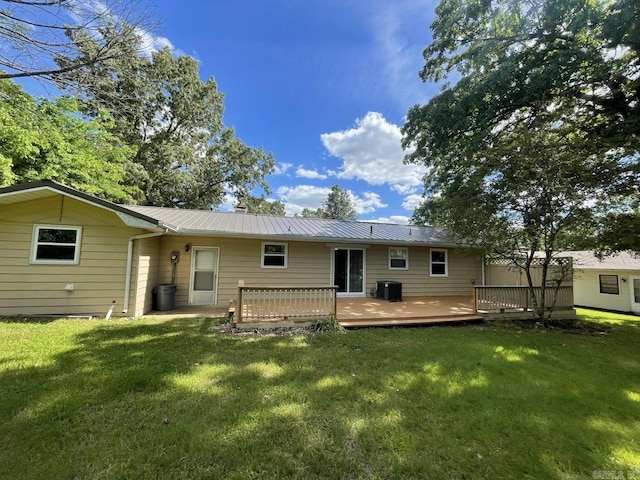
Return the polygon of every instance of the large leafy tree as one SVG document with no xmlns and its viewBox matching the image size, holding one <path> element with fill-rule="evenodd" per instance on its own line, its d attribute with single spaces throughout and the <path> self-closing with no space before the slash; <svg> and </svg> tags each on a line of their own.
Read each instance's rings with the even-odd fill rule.
<svg viewBox="0 0 640 480">
<path fill-rule="evenodd" d="M 62 88 L 67 86 L 66 79 L 63 74 L 99 62 L 118 57 L 123 50 L 139 44 L 137 39 L 141 30 L 151 28 L 149 10 L 141 2 L 134 0 L 104 0 L 100 1 L 82 0 L 0 0 L 0 79 L 28 77 L 34 77 L 50 81 Z M 80 51 L 76 38 L 93 38 L 93 48 L 89 51 Z M 64 65 L 56 64 L 55 59 L 61 56 L 68 59 Z"/>
<path fill-rule="evenodd" d="M 640 106 L 640 76 L 637 3 L 625 0 L 616 2 L 577 0 L 529 2 L 514 0 L 442 0 L 433 27 L 433 42 L 424 52 L 426 63 L 421 75 L 425 81 L 458 80 L 444 85 L 442 92 L 424 105 L 411 108 L 404 128 L 403 146 L 414 148 L 406 160 L 429 166 L 425 189 L 426 203 L 414 214 L 414 220 L 443 224 L 464 238 L 480 240 L 495 253 L 511 259 L 526 272 L 533 293 L 531 274 L 535 251 L 543 251 L 542 285 L 550 283 L 547 273 L 557 251 L 571 232 L 593 225 L 609 210 L 628 204 L 628 199 L 637 195 Z M 545 297 L 534 297 L 538 316 L 544 316 Z"/>
<path fill-rule="evenodd" d="M 108 130 L 113 122 L 107 114 L 101 114 L 91 119 L 83 117 L 76 100 L 63 97 L 55 101 L 34 99 L 15 84 L 7 80 L 0 80 L 0 186 L 48 178 L 116 202 L 129 203 L 137 201 L 141 193 L 130 181 L 137 167 L 130 161 L 134 151 L 122 142 Z"/>
<path fill-rule="evenodd" d="M 596 247 L 600 254 L 608 254 L 621 251 L 631 251 L 640 252 L 640 212 L 636 211 L 634 212 L 617 212 L 607 215 L 595 228 Z M 579 239 L 577 243 L 582 248 L 593 248 L 593 242 L 589 241 L 585 244 L 583 239 Z M 581 240 L 583 243 L 578 243 Z"/>
<path fill-rule="evenodd" d="M 303 208 L 302 212 L 298 215 L 297 213 L 295 216 L 299 216 L 305 218 L 326 218 L 326 214 L 323 208 L 311 209 L 307 208 Z"/>
<path fill-rule="evenodd" d="M 274 158 L 259 148 L 248 147 L 236 136 L 233 128 L 226 127 L 223 122 L 223 94 L 219 92 L 214 79 L 200 80 L 198 62 L 189 56 L 176 56 L 167 48 L 147 56 L 138 55 L 134 45 L 124 56 L 70 72 L 67 76 L 68 81 L 82 86 L 78 93 L 88 105 L 91 112 L 109 111 L 115 120 L 114 132 L 136 151 L 133 160 L 140 168 L 141 174 L 134 180 L 144 194 L 143 204 L 192 208 L 207 208 L 221 203 L 226 193 L 232 193 L 239 199 L 249 197 L 252 189 L 261 188 L 268 192 L 265 176 L 273 170 Z M 92 38 L 82 37 L 79 49 L 90 52 L 93 48 Z M 59 63 L 63 66 L 67 60 L 60 58 Z"/>
<path fill-rule="evenodd" d="M 325 213 L 325 218 L 344 220 L 356 220 L 358 216 L 353 203 L 350 193 L 336 184 L 332 186 L 326 200 L 323 205 L 323 209 Z"/>
<path fill-rule="evenodd" d="M 285 216 L 285 204 L 280 201 L 270 201 L 263 197 L 248 197 L 237 204 L 245 207 L 249 213 L 279 216 Z"/>
<path fill-rule="evenodd" d="M 300 216 L 307 218 L 322 218 L 342 220 L 357 220 L 358 216 L 353 203 L 349 191 L 343 189 L 337 184 L 332 186 L 323 205 L 315 210 L 304 208 Z"/>
<path fill-rule="evenodd" d="M 635 0 L 551 0 L 537 1 L 511 0 L 443 0 L 437 8 L 437 17 L 432 26 L 433 41 L 424 52 L 426 63 L 420 74 L 424 82 L 460 78 L 455 85 L 445 84 L 444 91 L 426 105 L 411 108 L 405 130 L 406 142 L 416 145 L 415 159 L 444 153 L 453 144 L 468 151 L 478 151 L 489 145 L 505 126 L 533 119 L 563 119 L 595 138 L 591 147 L 596 154 L 616 147 L 620 156 L 637 152 L 640 141 L 640 4 Z M 420 127 L 428 121 L 428 132 Z"/>
</svg>

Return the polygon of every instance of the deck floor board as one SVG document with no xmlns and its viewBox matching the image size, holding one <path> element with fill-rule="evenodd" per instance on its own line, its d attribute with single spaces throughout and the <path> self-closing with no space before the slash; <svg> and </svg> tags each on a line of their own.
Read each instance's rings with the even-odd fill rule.
<svg viewBox="0 0 640 480">
<path fill-rule="evenodd" d="M 440 323 L 463 323 L 482 320 L 482 316 L 474 313 L 471 296 L 421 296 L 419 297 L 404 297 L 401 302 L 392 302 L 369 297 L 345 298 L 340 296 L 337 300 L 337 319 L 343 327 L 360 327 L 418 325 Z M 226 316 L 228 309 L 223 307 L 191 306 L 165 312 L 153 312 L 147 315 L 153 315 L 177 317 L 182 316 Z M 273 319 L 274 323 L 283 319 Z"/>
</svg>

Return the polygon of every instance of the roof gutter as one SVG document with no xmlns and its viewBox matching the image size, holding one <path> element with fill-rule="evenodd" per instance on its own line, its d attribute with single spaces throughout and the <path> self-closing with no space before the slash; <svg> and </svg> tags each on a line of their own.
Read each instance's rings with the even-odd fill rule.
<svg viewBox="0 0 640 480">
<path fill-rule="evenodd" d="M 127 262 L 126 268 L 125 289 L 122 314 L 126 314 L 128 312 L 131 287 L 132 266 L 133 252 L 133 245 L 135 240 L 156 237 L 164 235 L 168 232 L 168 228 L 163 231 L 145 234 L 142 234 L 131 236 L 128 241 Z"/>
</svg>

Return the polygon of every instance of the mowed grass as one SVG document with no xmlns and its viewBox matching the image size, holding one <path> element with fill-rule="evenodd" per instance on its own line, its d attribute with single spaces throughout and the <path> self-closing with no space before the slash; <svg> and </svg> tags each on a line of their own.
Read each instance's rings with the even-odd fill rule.
<svg viewBox="0 0 640 480">
<path fill-rule="evenodd" d="M 0 320 L 0 478 L 21 479 L 224 478 L 251 479 L 286 478 L 583 479 L 618 471 L 629 475 L 640 472 L 640 318 L 583 311 L 581 316 L 598 327 L 584 334 L 493 325 L 356 330 L 341 334 L 306 336 L 243 336 L 214 333 L 214 322 L 206 319 L 78 320 L 63 319 L 44 322 Z"/>
</svg>

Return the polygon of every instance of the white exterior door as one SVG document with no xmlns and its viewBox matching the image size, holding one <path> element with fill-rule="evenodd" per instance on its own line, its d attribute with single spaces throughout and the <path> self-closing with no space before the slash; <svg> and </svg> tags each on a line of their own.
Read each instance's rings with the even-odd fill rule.
<svg viewBox="0 0 640 480">
<path fill-rule="evenodd" d="M 216 294 L 217 287 L 218 253 L 218 248 L 206 247 L 193 247 L 192 252 L 189 305 L 214 305 L 217 303 Z"/>
<path fill-rule="evenodd" d="M 631 304 L 630 306 L 632 311 L 637 314 L 640 314 L 640 277 L 630 277 L 630 300 Z"/>
</svg>

